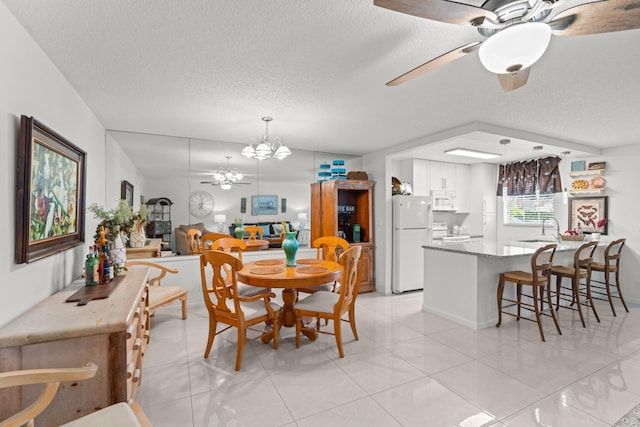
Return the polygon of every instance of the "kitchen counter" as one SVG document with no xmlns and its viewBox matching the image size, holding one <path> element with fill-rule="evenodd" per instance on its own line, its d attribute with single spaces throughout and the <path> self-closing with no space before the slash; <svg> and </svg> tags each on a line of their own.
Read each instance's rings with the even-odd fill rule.
<svg viewBox="0 0 640 427">
<path fill-rule="evenodd" d="M 518 241 L 500 241 L 485 240 L 466 243 L 444 243 L 436 241 L 423 245 L 424 273 L 423 310 L 436 314 L 475 329 L 479 329 L 494 326 L 497 322 L 497 306 L 496 295 L 499 276 L 501 272 L 515 270 L 531 271 L 530 261 L 531 256 L 538 248 L 555 241 L 522 242 Z M 573 264 L 573 251 L 584 242 L 566 241 L 559 244 L 553 259 L 553 264 Z M 514 287 L 508 286 L 505 290 L 505 297 L 515 297 Z M 600 241 L 599 250 L 603 249 L 610 240 Z"/>
</svg>

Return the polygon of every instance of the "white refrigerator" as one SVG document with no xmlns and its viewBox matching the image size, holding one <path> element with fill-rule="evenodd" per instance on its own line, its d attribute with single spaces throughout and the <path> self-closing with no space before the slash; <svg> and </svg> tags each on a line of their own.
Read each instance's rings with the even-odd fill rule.
<svg viewBox="0 0 640 427">
<path fill-rule="evenodd" d="M 423 289 L 423 253 L 422 244 L 431 243 L 431 231 L 432 215 L 430 198 L 425 196 L 413 196 L 397 195 L 392 197 L 393 203 L 393 217 L 392 274 L 392 293 L 399 293 Z"/>
</svg>

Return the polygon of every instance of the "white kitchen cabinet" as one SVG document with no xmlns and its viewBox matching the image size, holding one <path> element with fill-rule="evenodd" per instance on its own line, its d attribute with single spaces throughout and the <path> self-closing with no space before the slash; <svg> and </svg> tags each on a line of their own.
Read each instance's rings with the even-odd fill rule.
<svg viewBox="0 0 640 427">
<path fill-rule="evenodd" d="M 471 187 L 470 176 L 470 166 L 465 164 L 454 164 L 455 176 L 455 188 L 456 192 L 455 207 L 457 212 L 465 213 L 471 211 L 470 191 Z"/>
<path fill-rule="evenodd" d="M 413 195 L 420 196 L 429 196 L 430 191 L 429 184 L 429 161 L 420 159 L 412 159 L 412 171 L 413 179 L 412 183 L 413 191 Z"/>
<path fill-rule="evenodd" d="M 456 164 L 450 163 L 429 161 L 429 184 L 431 190 L 456 190 Z"/>
</svg>

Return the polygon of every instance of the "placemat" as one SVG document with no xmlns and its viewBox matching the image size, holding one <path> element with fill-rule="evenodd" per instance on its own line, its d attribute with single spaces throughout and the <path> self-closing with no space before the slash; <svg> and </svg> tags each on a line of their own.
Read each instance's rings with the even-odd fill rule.
<svg viewBox="0 0 640 427">
<path fill-rule="evenodd" d="M 270 266 L 279 265 L 283 263 L 283 260 L 277 259 L 268 259 L 266 260 L 261 260 L 255 261 L 256 266 L 257 265 L 266 266 Z"/>
<path fill-rule="evenodd" d="M 314 274 L 323 273 L 329 271 L 329 269 L 325 267 L 317 266 L 304 266 L 306 267 L 301 267 L 296 270 L 297 272 L 307 274 Z"/>
<path fill-rule="evenodd" d="M 261 267 L 257 268 L 250 269 L 250 273 L 260 275 L 266 275 L 282 273 L 284 270 L 284 268 L 278 267 Z"/>
<path fill-rule="evenodd" d="M 296 263 L 299 264 L 317 264 L 321 263 L 321 260 L 315 259 L 296 259 Z"/>
<path fill-rule="evenodd" d="M 120 275 L 115 277 L 112 281 L 105 285 L 98 285 L 84 286 L 77 291 L 65 300 L 65 302 L 78 302 L 78 306 L 86 305 L 91 300 L 107 298 L 110 294 L 121 281 L 124 280 L 124 276 Z"/>
</svg>

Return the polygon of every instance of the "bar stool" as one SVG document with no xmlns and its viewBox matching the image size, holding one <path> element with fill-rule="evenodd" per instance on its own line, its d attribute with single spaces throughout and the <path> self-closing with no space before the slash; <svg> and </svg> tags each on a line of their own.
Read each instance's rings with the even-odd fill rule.
<svg viewBox="0 0 640 427">
<path fill-rule="evenodd" d="M 542 327 L 540 315 L 552 316 L 558 333 L 562 335 L 552 304 L 550 292 L 547 292 L 547 301 L 550 308 L 550 314 L 544 313 L 538 307 L 539 294 L 540 296 L 541 307 L 545 288 L 548 288 L 549 282 L 549 273 L 552 266 L 552 262 L 557 246 L 556 244 L 551 244 L 540 248 L 531 256 L 531 272 L 519 271 L 512 271 L 500 273 L 497 294 L 498 316 L 497 328 L 502 324 L 502 313 L 514 316 L 519 321 L 521 317 L 521 308 L 528 310 L 535 313 L 535 320 L 524 317 L 523 319 L 537 322 L 540 335 L 543 342 L 545 341 L 544 333 Z M 510 282 L 516 284 L 516 291 L 517 299 L 515 300 L 504 298 L 503 294 L 505 282 Z M 522 302 L 522 286 L 532 286 L 532 295 L 523 295 L 532 299 L 532 303 Z M 506 308 L 517 306 L 517 315 L 503 310 L 503 301 L 512 302 Z"/>
<path fill-rule="evenodd" d="M 607 293 L 595 291 L 593 293 L 598 295 L 607 296 L 607 299 L 597 297 L 594 299 L 604 300 L 608 300 L 614 316 L 616 316 L 616 312 L 613 303 L 613 298 L 619 298 L 627 312 L 629 312 L 628 308 L 625 302 L 620 288 L 619 275 L 620 259 L 622 250 L 627 239 L 622 238 L 612 242 L 606 247 L 604 255 L 604 263 L 596 262 L 592 262 L 592 271 L 596 271 L 604 273 L 604 282 L 592 279 L 592 281 L 605 286 L 592 285 L 592 287 L 598 290 L 606 290 Z M 611 273 L 615 273 L 615 284 L 611 283 L 610 278 Z M 614 285 L 616 289 L 616 294 L 611 294 L 611 289 Z"/>
<path fill-rule="evenodd" d="M 569 306 L 562 306 L 566 308 L 578 311 L 583 328 L 586 327 L 582 310 L 582 304 L 580 300 L 580 280 L 585 278 L 585 304 L 590 306 L 598 322 L 600 322 L 600 320 L 593 302 L 591 291 L 591 273 L 592 269 L 593 255 L 598 243 L 594 241 L 581 245 L 576 251 L 574 255 L 574 264 L 569 266 L 555 265 L 551 267 L 550 274 L 556 276 L 556 312 L 560 307 L 560 300 L 572 302 Z M 567 278 L 571 280 L 571 287 L 562 287 L 562 278 Z M 575 302 L 577 308 L 572 308 Z M 570 290 L 570 293 L 565 292 Z"/>
</svg>

